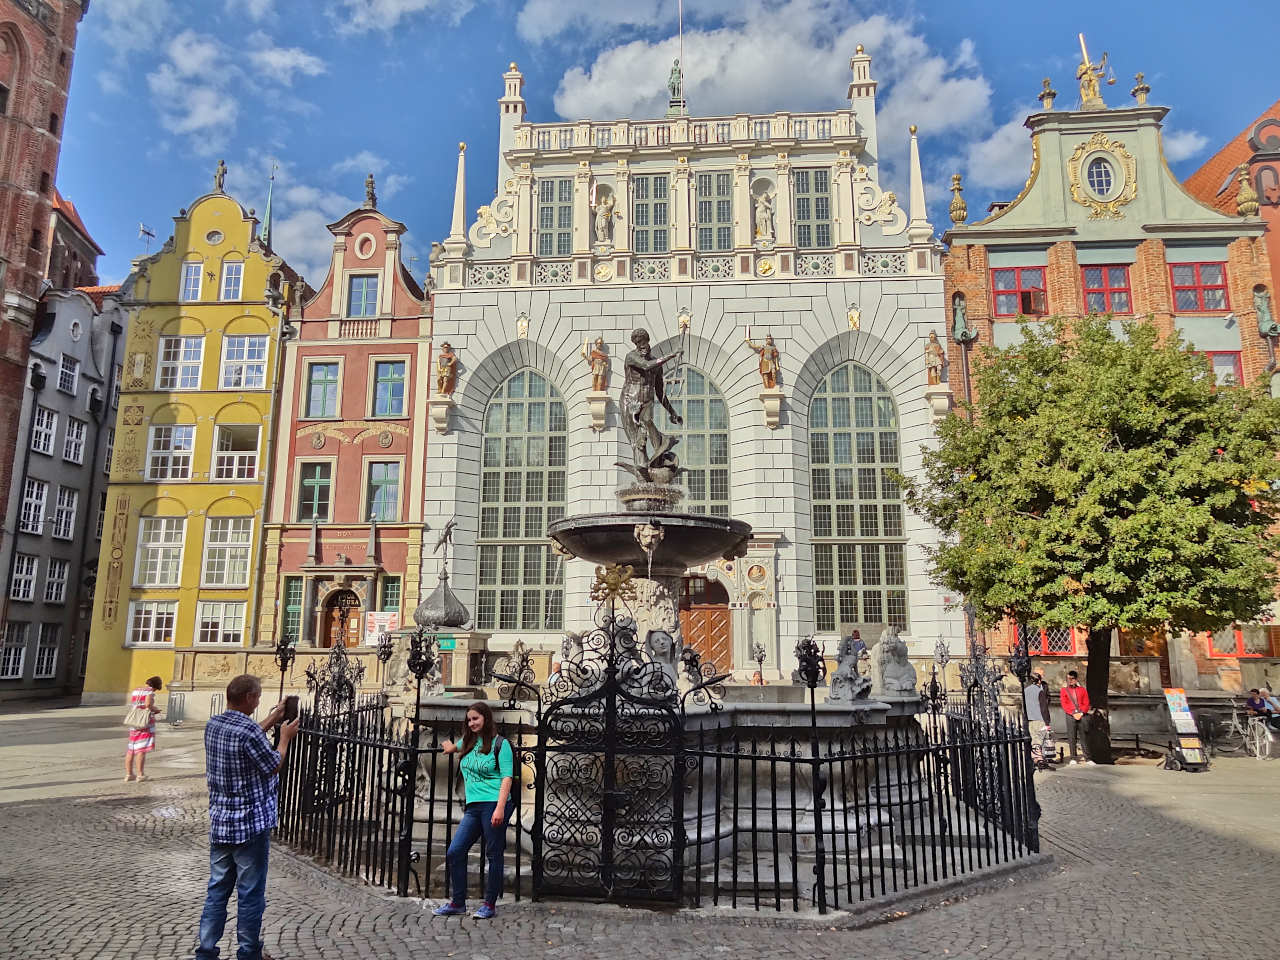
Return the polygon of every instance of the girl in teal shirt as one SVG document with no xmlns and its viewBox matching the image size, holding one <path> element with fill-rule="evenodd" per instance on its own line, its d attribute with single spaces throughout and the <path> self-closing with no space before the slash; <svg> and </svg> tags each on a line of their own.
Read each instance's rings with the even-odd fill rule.
<svg viewBox="0 0 1280 960">
<path fill-rule="evenodd" d="M 466 712 L 466 730 L 460 745 L 446 739 L 441 746 L 445 754 L 459 753 L 459 765 L 465 788 L 464 814 L 445 855 L 450 884 L 451 901 L 433 911 L 436 916 L 460 915 L 466 912 L 466 863 L 469 851 L 482 834 L 485 839 L 488 864 L 484 902 L 474 915 L 477 919 L 489 919 L 495 915 L 495 904 L 502 891 L 506 828 L 512 805 L 511 794 L 514 764 L 512 748 L 506 740 L 498 736 L 491 708 L 484 702 L 475 702 Z"/>
</svg>

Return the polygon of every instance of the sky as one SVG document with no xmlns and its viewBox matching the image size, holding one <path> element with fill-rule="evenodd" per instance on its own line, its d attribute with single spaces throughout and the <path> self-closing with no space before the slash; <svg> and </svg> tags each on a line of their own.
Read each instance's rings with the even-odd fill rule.
<svg viewBox="0 0 1280 960">
<path fill-rule="evenodd" d="M 93 0 L 80 30 L 57 182 L 106 254 L 98 263 L 102 283 L 118 283 L 147 248 L 138 226 L 145 223 L 163 243 L 179 210 L 210 189 L 217 160 L 228 164 L 227 191 L 261 214 L 275 163 L 274 247 L 316 287 L 323 281 L 333 238 L 324 227 L 363 202 L 365 174 L 376 175 L 380 210 L 407 225 L 406 258 L 421 279 L 431 243 L 449 232 L 458 141 L 468 142 L 468 216 L 494 196 L 500 76 L 513 59 L 524 73 L 528 120 L 650 118 L 666 108 L 666 80 L 677 49 L 677 0 Z M 1110 106 L 1129 104 L 1134 72 L 1144 71 L 1153 103 L 1172 107 L 1165 126 L 1165 151 L 1176 175 L 1185 178 L 1280 96 L 1275 72 L 1263 74 L 1264 56 L 1240 54 L 1249 26 L 1273 20 L 1268 0 L 1242 0 L 1226 8 L 1183 0 L 1099 5 L 860 0 L 684 0 L 685 89 L 692 116 L 847 107 L 848 60 L 859 42 L 874 58 L 884 186 L 906 195 L 907 126 L 918 125 L 931 220 L 940 235 L 947 225 L 950 174 L 964 173 L 972 220 L 990 201 L 1014 197 L 1028 175 L 1031 145 L 1022 119 L 1035 110 L 1043 76 L 1051 77 L 1062 109 L 1077 101 L 1078 31 L 1084 30 L 1092 58 L 1107 50 L 1118 82 L 1102 91 Z M 1082 23 L 1080 11 L 1106 14 Z"/>
</svg>

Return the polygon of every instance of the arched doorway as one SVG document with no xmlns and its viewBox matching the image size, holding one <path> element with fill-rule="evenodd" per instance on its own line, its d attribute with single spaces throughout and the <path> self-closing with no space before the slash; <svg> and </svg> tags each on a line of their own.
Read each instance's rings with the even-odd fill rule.
<svg viewBox="0 0 1280 960">
<path fill-rule="evenodd" d="M 341 590 L 333 593 L 326 599 L 322 623 L 322 646 L 327 648 L 340 644 L 349 647 L 359 646 L 361 639 L 361 629 L 360 602 L 356 594 L 349 590 Z"/>
<path fill-rule="evenodd" d="M 721 672 L 733 668 L 732 644 L 732 630 L 727 589 L 717 581 L 702 576 L 692 575 L 684 578 L 680 609 L 680 624 L 685 643 L 699 654 L 704 662 L 712 662 Z"/>
</svg>

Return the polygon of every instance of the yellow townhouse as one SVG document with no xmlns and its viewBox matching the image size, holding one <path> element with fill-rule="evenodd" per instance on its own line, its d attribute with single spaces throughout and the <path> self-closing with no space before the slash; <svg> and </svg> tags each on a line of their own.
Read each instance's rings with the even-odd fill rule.
<svg viewBox="0 0 1280 960">
<path fill-rule="evenodd" d="M 129 316 L 117 423 L 107 463 L 109 476 L 83 700 L 87 703 L 121 702 L 130 690 L 155 674 L 178 689 L 192 689 L 196 670 L 211 688 L 243 669 L 252 642 L 261 565 L 261 535 L 271 451 L 282 329 L 289 333 L 286 309 L 299 277 L 270 249 L 270 199 L 261 234 L 255 216 L 222 190 L 226 167 L 219 161 L 213 190 L 176 216 L 173 235 L 155 255 L 137 259 L 120 295 Z"/>
</svg>

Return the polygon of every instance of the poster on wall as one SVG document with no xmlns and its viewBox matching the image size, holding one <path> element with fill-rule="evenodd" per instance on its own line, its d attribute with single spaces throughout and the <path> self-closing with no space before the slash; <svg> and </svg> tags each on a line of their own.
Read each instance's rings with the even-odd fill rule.
<svg viewBox="0 0 1280 960">
<path fill-rule="evenodd" d="M 1163 688 L 1167 705 L 1174 728 L 1178 736 L 1178 743 L 1184 764 L 1191 766 L 1206 765 L 1207 760 L 1196 723 L 1190 709 L 1185 690 L 1181 688 Z"/>
<path fill-rule="evenodd" d="M 400 613 L 396 612 L 370 612 L 366 614 L 364 643 L 367 645 L 377 646 L 379 635 L 384 632 L 391 632 L 400 628 Z"/>
</svg>

